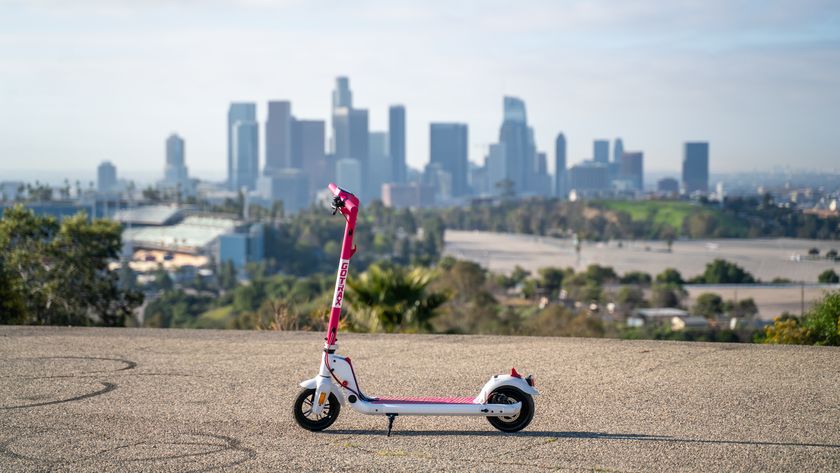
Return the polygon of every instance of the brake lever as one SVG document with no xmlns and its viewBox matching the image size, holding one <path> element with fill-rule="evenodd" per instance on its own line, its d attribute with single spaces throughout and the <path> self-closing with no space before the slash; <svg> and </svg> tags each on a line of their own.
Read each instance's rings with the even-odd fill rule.
<svg viewBox="0 0 840 473">
<path fill-rule="evenodd" d="M 345 206 L 344 201 L 344 200 L 337 196 L 333 199 L 332 207 L 333 209 L 333 214 L 334 216 L 337 212 L 338 214 L 339 209 Z"/>
</svg>

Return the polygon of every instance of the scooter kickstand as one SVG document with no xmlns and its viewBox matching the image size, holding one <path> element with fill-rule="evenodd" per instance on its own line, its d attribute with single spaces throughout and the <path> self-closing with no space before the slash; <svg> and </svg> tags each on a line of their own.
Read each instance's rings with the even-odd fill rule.
<svg viewBox="0 0 840 473">
<path fill-rule="evenodd" d="M 388 418 L 388 428 L 387 437 L 390 437 L 393 425 L 394 420 L 398 414 L 385 414 Z"/>
</svg>

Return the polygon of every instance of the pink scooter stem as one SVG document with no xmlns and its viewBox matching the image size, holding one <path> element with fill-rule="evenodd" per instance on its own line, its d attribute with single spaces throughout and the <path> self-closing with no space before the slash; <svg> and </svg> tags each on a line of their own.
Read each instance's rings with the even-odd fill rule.
<svg viewBox="0 0 840 473">
<path fill-rule="evenodd" d="M 353 244 L 354 233 L 359 205 L 359 200 L 355 195 L 340 188 L 331 182 L 328 187 L 335 197 L 334 202 L 335 209 L 345 217 L 346 223 L 336 281 L 326 339 L 325 350 L 335 350 L 342 303 L 344 298 L 346 280 L 349 272 L 349 262 L 356 250 Z"/>
</svg>

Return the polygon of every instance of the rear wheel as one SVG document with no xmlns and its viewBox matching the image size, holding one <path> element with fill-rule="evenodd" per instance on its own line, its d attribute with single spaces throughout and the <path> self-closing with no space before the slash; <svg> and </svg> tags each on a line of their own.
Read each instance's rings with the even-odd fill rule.
<svg viewBox="0 0 840 473">
<path fill-rule="evenodd" d="M 305 389 L 300 392 L 295 401 L 293 409 L 294 418 L 299 425 L 304 428 L 311 431 L 320 431 L 325 429 L 334 423 L 340 412 L 340 405 L 335 395 L 330 393 L 324 405 L 321 413 L 317 415 L 312 412 L 313 403 L 315 402 L 315 389 Z"/>
<path fill-rule="evenodd" d="M 493 417 L 487 416 L 489 423 L 499 430 L 505 432 L 516 432 L 525 428 L 531 421 L 533 417 L 535 409 L 533 398 L 532 396 L 515 387 L 509 386 L 503 386 L 493 391 L 488 397 L 488 403 L 495 404 L 514 404 L 521 401 L 521 408 L 519 413 L 512 416 Z"/>
</svg>

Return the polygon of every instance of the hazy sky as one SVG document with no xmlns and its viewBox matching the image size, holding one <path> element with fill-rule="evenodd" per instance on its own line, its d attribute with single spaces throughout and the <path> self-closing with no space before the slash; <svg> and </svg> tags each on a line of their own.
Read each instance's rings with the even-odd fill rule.
<svg viewBox="0 0 840 473">
<path fill-rule="evenodd" d="M 482 162 L 487 145 L 497 139 L 505 93 L 523 98 L 540 147 L 553 159 L 553 138 L 562 130 L 568 139 L 570 164 L 592 157 L 592 139 L 622 137 L 627 150 L 644 150 L 646 171 L 678 170 L 684 140 L 710 140 L 712 173 L 776 167 L 840 169 L 840 2 L 830 1 L 543 1 L 417 1 L 306 1 L 0 0 L 0 180 L 30 171 L 91 173 L 101 160 L 113 160 L 122 177 L 134 173 L 145 177 L 163 174 L 165 136 L 174 131 L 185 137 L 189 170 L 200 177 L 221 178 L 226 168 L 226 113 L 229 101 L 257 101 L 260 121 L 265 119 L 267 99 L 291 99 L 297 117 L 328 119 L 334 76 L 349 75 L 356 107 L 370 108 L 371 130 L 386 129 L 388 104 L 401 103 L 407 107 L 409 164 L 419 168 L 428 161 L 428 129 L 431 121 L 456 121 L 469 123 L 470 160 Z"/>
</svg>

